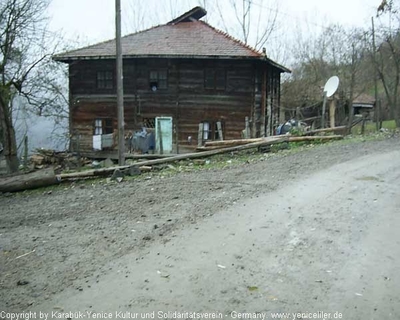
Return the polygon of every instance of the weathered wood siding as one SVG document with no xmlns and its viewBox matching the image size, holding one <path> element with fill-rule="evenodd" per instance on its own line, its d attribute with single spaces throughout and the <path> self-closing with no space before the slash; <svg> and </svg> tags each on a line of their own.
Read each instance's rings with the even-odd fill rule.
<svg viewBox="0 0 400 320">
<path fill-rule="evenodd" d="M 125 127 L 126 131 L 139 129 L 143 118 L 154 118 L 160 116 L 172 116 L 178 134 L 179 144 L 187 144 L 188 136 L 192 137 L 193 144 L 196 145 L 197 138 L 198 124 L 204 121 L 212 122 L 222 121 L 224 129 L 224 139 L 235 139 L 240 138 L 245 125 L 245 117 L 253 118 L 255 109 L 259 109 L 259 102 L 255 90 L 255 73 L 267 65 L 250 61 L 199 60 L 181 59 L 124 59 L 124 91 Z M 80 150 L 92 150 L 92 138 L 94 127 L 94 120 L 98 118 L 113 118 L 114 128 L 117 128 L 116 96 L 115 81 L 112 89 L 97 89 L 97 71 L 111 71 L 115 77 L 115 62 L 111 60 L 82 60 L 70 64 L 70 100 L 71 131 L 72 135 L 79 135 Z M 226 90 L 205 89 L 204 71 L 208 68 L 226 70 Z M 167 89 L 159 89 L 154 93 L 150 87 L 150 73 L 152 71 L 167 70 Z M 280 82 L 274 79 L 268 82 L 269 95 L 272 103 L 277 103 L 276 92 L 274 87 Z"/>
</svg>

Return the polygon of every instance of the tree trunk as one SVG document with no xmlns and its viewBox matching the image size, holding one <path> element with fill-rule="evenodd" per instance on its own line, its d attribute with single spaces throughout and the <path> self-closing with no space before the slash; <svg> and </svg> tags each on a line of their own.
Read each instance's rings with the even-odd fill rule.
<svg viewBox="0 0 400 320">
<path fill-rule="evenodd" d="M 53 169 L 47 169 L 38 171 L 26 174 L 18 175 L 13 175 L 6 177 L 0 179 L 0 192 L 6 193 L 7 192 L 14 192 L 37 188 L 44 187 L 52 185 L 59 183 L 59 180 L 56 176 Z"/>
<path fill-rule="evenodd" d="M 2 143 L 3 147 L 2 155 L 5 157 L 6 163 L 6 169 L 7 173 L 12 173 L 18 171 L 19 161 L 17 155 L 17 148 L 15 132 L 11 118 L 9 113 L 8 106 L 2 102 L 0 98 L 0 142 Z"/>
<path fill-rule="evenodd" d="M 397 109 L 395 121 L 397 129 L 398 128 L 400 128 L 400 106 L 398 106 Z"/>
</svg>

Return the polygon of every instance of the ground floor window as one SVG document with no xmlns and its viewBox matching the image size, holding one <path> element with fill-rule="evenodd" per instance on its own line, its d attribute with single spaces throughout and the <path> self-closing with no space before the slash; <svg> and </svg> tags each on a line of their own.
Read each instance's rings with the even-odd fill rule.
<svg viewBox="0 0 400 320">
<path fill-rule="evenodd" d="M 155 118 L 143 118 L 142 123 L 143 123 L 143 127 L 148 128 L 153 128 L 154 130 L 155 126 Z"/>
<path fill-rule="evenodd" d="M 94 135 L 98 135 L 109 134 L 113 133 L 113 122 L 111 118 L 98 118 L 100 119 L 95 119 L 94 124 Z"/>
<path fill-rule="evenodd" d="M 203 127 L 202 126 L 203 132 L 203 140 L 220 140 L 224 135 L 224 124 L 223 122 L 219 120 L 213 121 L 207 121 L 202 121 Z"/>
</svg>

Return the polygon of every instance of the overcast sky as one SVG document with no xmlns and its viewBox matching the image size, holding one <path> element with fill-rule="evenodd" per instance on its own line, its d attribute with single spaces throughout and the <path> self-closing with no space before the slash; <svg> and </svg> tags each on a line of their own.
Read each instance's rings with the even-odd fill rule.
<svg viewBox="0 0 400 320">
<path fill-rule="evenodd" d="M 315 35 L 322 31 L 324 27 L 332 23 L 338 23 L 348 27 L 366 27 L 370 25 L 371 16 L 374 16 L 381 0 L 252 0 L 254 10 L 253 23 L 260 9 L 264 22 L 277 11 L 277 29 L 271 37 L 266 46 L 268 56 L 283 64 L 289 63 L 291 50 L 287 44 L 292 45 L 299 37 L 299 30 L 304 30 L 300 37 L 311 33 Z M 232 0 L 122 0 L 122 21 L 123 35 L 156 25 L 165 23 L 177 16 L 204 2 L 207 12 L 207 22 L 215 27 L 223 30 L 235 37 L 241 39 L 239 26 L 237 23 L 232 4 Z M 50 28 L 54 31 L 62 31 L 66 39 L 76 48 L 110 39 L 115 37 L 115 0 L 52 0 L 49 10 L 51 21 Z M 253 45 L 254 40 L 255 30 L 252 30 L 248 44 Z M 240 7 L 242 2 L 239 0 L 235 2 Z M 219 12 L 216 6 L 217 2 L 219 6 Z M 221 14 L 225 22 L 221 20 Z M 285 46 L 286 50 L 281 49 Z M 142 22 L 139 18 L 143 18 Z"/>
<path fill-rule="evenodd" d="M 53 0 L 50 9 L 50 16 L 52 17 L 51 28 L 55 30 L 63 29 L 67 36 L 74 39 L 78 36 L 83 39 L 93 42 L 100 41 L 114 37 L 114 0 Z M 280 0 L 278 9 L 281 13 L 279 19 L 288 23 L 294 20 L 301 21 L 307 17 L 309 21 L 320 24 L 322 20 L 344 24 L 361 26 L 369 22 L 381 0 Z M 151 9 L 146 20 L 153 24 L 163 23 L 168 21 L 154 21 L 156 15 L 154 12 L 158 9 L 163 9 L 161 5 L 164 2 L 166 8 L 168 3 L 176 4 L 175 12 L 182 13 L 199 3 L 199 1 L 180 1 L 158 0 L 155 10 Z M 152 0 L 122 0 L 123 12 L 122 11 L 123 19 L 126 20 L 130 10 L 131 6 L 152 6 Z M 273 1 L 264 0 L 261 4 L 265 7 L 273 7 Z M 255 4 L 262 2 L 259 0 L 253 0 Z M 127 22 L 124 21 L 125 32 L 127 27 Z M 166 13 L 167 18 L 170 13 Z"/>
</svg>

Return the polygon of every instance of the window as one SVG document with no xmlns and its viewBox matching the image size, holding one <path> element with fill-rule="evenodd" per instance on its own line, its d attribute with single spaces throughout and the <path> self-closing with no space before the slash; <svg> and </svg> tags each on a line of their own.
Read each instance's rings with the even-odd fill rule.
<svg viewBox="0 0 400 320">
<path fill-rule="evenodd" d="M 114 84 L 113 73 L 112 71 L 98 71 L 97 74 L 97 88 L 100 89 L 112 89 L 114 88 Z"/>
<path fill-rule="evenodd" d="M 94 128 L 94 135 L 98 135 L 109 134 L 113 133 L 113 123 L 111 118 L 107 118 L 105 119 L 95 119 Z"/>
<path fill-rule="evenodd" d="M 219 140 L 220 138 L 220 133 L 218 129 L 218 123 L 222 124 L 221 125 L 221 133 L 223 138 L 224 132 L 224 125 L 222 121 L 218 121 L 212 122 L 208 121 L 204 121 L 202 122 L 203 126 L 203 140 Z"/>
<path fill-rule="evenodd" d="M 153 128 L 154 130 L 155 126 L 155 118 L 143 118 L 142 123 L 143 121 L 143 127 L 148 128 Z"/>
<path fill-rule="evenodd" d="M 210 137 L 210 123 L 208 122 L 203 122 L 203 140 L 208 140 Z"/>
<path fill-rule="evenodd" d="M 149 78 L 150 88 L 152 91 L 156 91 L 160 89 L 167 89 L 167 70 L 151 70 L 150 73 Z"/>
<path fill-rule="evenodd" d="M 221 68 L 214 69 L 208 68 L 205 71 L 204 83 L 205 89 L 220 90 L 225 90 L 226 86 L 226 70 Z"/>
<path fill-rule="evenodd" d="M 220 123 L 220 126 L 222 138 L 223 138 L 224 126 L 223 122 L 219 121 L 217 121 L 216 123 L 215 121 L 214 130 L 214 140 L 220 140 L 220 132 L 218 127 L 218 123 Z"/>
</svg>

